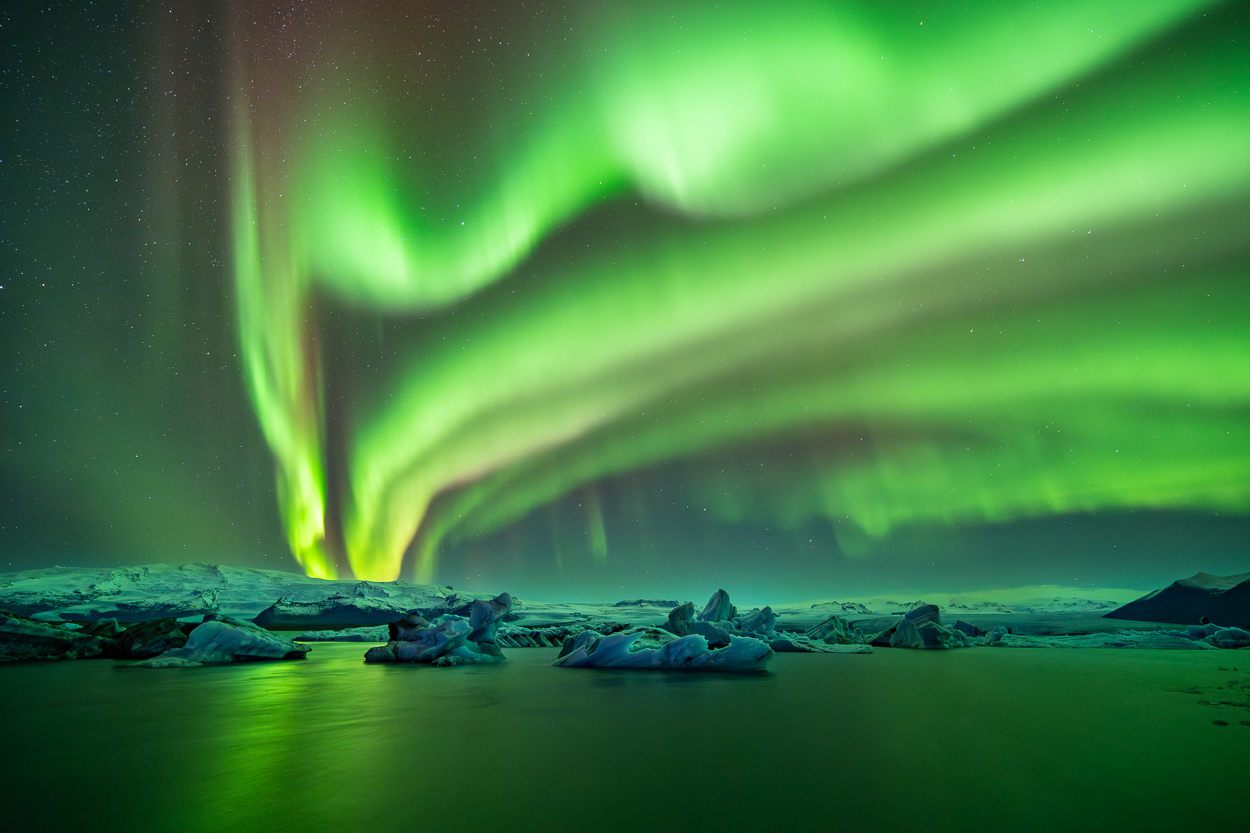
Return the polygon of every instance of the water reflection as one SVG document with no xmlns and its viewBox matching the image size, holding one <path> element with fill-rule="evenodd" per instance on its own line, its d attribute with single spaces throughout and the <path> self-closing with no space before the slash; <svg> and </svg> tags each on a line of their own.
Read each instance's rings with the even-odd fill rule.
<svg viewBox="0 0 1250 833">
<path fill-rule="evenodd" d="M 964 829 L 1045 830 L 1054 813 L 1077 813 L 1110 829 L 1195 829 L 1198 821 L 1233 829 L 1239 809 L 1200 797 L 1239 794 L 1250 729 L 1211 726 L 1211 709 L 1168 689 L 1225 684 L 1229 673 L 1205 652 L 1085 651 L 878 652 L 867 656 L 777 656 L 769 675 L 631 673 L 550 668 L 556 650 L 517 650 L 500 666 L 438 669 L 363 664 L 361 643 L 318 645 L 306 661 L 164 671 L 122 668 L 105 661 L 0 667 L 0 741 L 6 830 L 300 831 L 527 830 L 636 830 L 645 825 L 826 827 L 832 822 L 877 828 L 911 825 L 924 818 L 960 818 Z M 1203 760 L 1203 767 L 1177 768 L 1177 760 Z"/>
</svg>

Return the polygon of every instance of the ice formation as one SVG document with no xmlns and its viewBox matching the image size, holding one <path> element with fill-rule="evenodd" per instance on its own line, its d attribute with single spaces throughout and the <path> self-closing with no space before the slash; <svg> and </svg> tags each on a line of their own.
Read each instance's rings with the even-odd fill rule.
<svg viewBox="0 0 1250 833">
<path fill-rule="evenodd" d="M 252 623 L 233 617 L 210 613 L 205 616 L 203 622 L 192 630 L 183 646 L 165 651 L 154 658 L 135 663 L 136 666 L 153 668 L 182 667 L 213 663 L 224 663 L 254 659 L 302 659 L 310 649 Z"/>
<path fill-rule="evenodd" d="M 370 648 L 365 655 L 366 662 L 412 662 L 443 666 L 500 662 L 505 657 L 494 639 L 503 619 L 511 612 L 513 601 L 509 594 L 503 593 L 493 599 L 471 601 L 469 618 L 447 613 L 430 622 L 418 614 L 412 614 L 388 626 L 390 639 L 385 646 Z"/>
<path fill-rule="evenodd" d="M 118 637 L 127 655 L 138 659 L 153 658 L 173 649 L 184 647 L 187 641 L 190 628 L 179 624 L 176 619 L 162 618 L 133 624 L 123 630 Z M 111 622 L 115 621 L 110 619 L 102 622 Z"/>
<path fill-rule="evenodd" d="M 705 638 L 710 648 L 727 647 L 736 636 L 762 640 L 775 652 L 864 653 L 872 653 L 872 648 L 863 643 L 846 621 L 835 615 L 827 617 L 802 633 L 776 631 L 777 615 L 771 607 L 757 608 L 740 615 L 724 589 L 718 589 L 696 618 L 693 603 L 688 602 L 674 608 L 660 628 L 679 637 L 698 635 Z"/>
<path fill-rule="evenodd" d="M 692 602 L 676 605 L 659 627 L 639 626 L 608 633 L 589 628 L 577 635 L 568 637 L 555 664 L 564 667 L 603 667 L 665 670 L 702 669 L 750 671 L 763 669 L 775 652 L 872 653 L 872 647 L 863 643 L 846 621 L 831 615 L 801 633 L 776 631 L 777 616 L 771 607 L 755 608 L 741 615 L 724 589 L 718 589 L 697 616 Z"/>
<path fill-rule="evenodd" d="M 877 634 L 869 640 L 870 644 L 878 646 L 929 649 L 940 649 L 954 647 L 966 647 L 972 644 L 967 635 L 960 629 L 947 628 L 941 622 L 940 610 L 937 605 L 922 604 L 907 612 L 898 623 Z"/>
<path fill-rule="evenodd" d="M 1050 596 L 1008 605 L 960 597 L 948 607 L 966 618 L 945 625 L 937 605 L 881 599 L 758 607 L 742 612 L 721 588 L 703 606 L 660 599 L 635 599 L 602 604 L 540 603 L 401 582 L 325 581 L 288 573 L 193 564 L 97 569 L 56 568 L 0 575 L 0 606 L 17 612 L 0 611 L 0 661 L 80 658 L 157 659 L 164 665 L 301 654 L 304 649 L 262 627 L 241 620 L 255 616 L 274 627 L 300 627 L 298 641 L 387 642 L 369 652 L 369 661 L 409 661 L 449 664 L 499 661 L 502 648 L 563 648 L 594 646 L 580 662 L 643 662 L 637 652 L 687 650 L 690 658 L 724 651 L 741 639 L 756 640 L 774 652 L 869 653 L 873 646 L 929 649 L 961 647 L 1074 647 L 1210 649 L 1250 648 L 1250 632 L 1237 623 L 1212 616 L 1219 624 L 1176 629 L 1111 631 L 1115 618 L 1102 618 L 1112 602 Z M 1235 612 L 1248 575 L 1220 577 L 1200 573 L 1117 610 L 1181 619 L 1198 603 Z M 674 649 L 666 646 L 686 637 L 700 637 Z"/>
<path fill-rule="evenodd" d="M 59 624 L 39 622 L 19 616 L 8 611 L 0 611 L 0 661 L 91 658 L 111 655 L 111 641 L 99 636 L 84 634 L 79 630 L 71 629 Z"/>
<path fill-rule="evenodd" d="M 637 647 L 646 635 L 655 638 L 661 631 L 648 634 L 646 629 L 633 629 L 604 636 L 590 629 L 571 639 L 553 665 L 557 666 L 662 670 L 713 670 L 739 672 L 764 670 L 774 653 L 767 643 L 757 639 L 733 636 L 725 647 L 711 648 L 706 637 L 696 634 L 678 637 L 665 634 L 668 640 L 655 647 Z"/>
</svg>

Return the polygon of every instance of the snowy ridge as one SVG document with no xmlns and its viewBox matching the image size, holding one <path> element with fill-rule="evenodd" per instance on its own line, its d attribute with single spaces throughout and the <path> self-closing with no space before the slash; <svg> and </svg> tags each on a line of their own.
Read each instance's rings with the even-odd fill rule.
<svg viewBox="0 0 1250 833">
<path fill-rule="evenodd" d="M 0 607 L 22 615 L 52 614 L 69 621 L 91 621 L 105 617 L 127 622 L 163 617 L 187 618 L 213 612 L 250 620 L 280 599 L 293 603 L 323 603 L 329 598 L 356 599 L 373 606 L 397 608 L 435 604 L 451 594 L 448 588 L 401 582 L 328 581 L 290 572 L 194 563 L 185 565 L 154 564 L 119 568 L 52 568 L 4 574 L 0 579 Z"/>
<path fill-rule="evenodd" d="M 187 619 L 213 612 L 250 620 L 259 617 L 265 627 L 306 631 L 382 625 L 415 610 L 432 619 L 447 612 L 465 616 L 473 600 L 492 598 L 492 594 L 455 591 L 448 587 L 398 581 L 322 580 L 291 572 L 194 563 L 183 565 L 154 564 L 111 568 L 55 567 L 0 575 L 0 607 L 20 615 L 81 622 L 109 618 L 128 623 L 163 617 Z M 1099 617 L 1136 596 L 1136 592 L 1114 601 L 1117 591 L 1107 591 L 1107 600 L 1088 590 L 1068 596 L 1063 588 L 1049 586 L 1012 591 L 953 595 L 937 594 L 923 598 L 853 598 L 771 606 L 778 630 L 797 634 L 835 615 L 852 621 L 873 616 L 899 616 L 933 601 L 952 614 L 1029 616 L 1089 614 Z M 599 622 L 627 622 L 635 626 L 660 626 L 667 622 L 676 599 L 641 598 L 605 603 L 542 602 L 515 598 L 507 625 L 543 629 L 573 627 L 579 631 Z M 1200 573 L 1185 582 L 1229 581 L 1238 577 L 1212 577 Z"/>
</svg>

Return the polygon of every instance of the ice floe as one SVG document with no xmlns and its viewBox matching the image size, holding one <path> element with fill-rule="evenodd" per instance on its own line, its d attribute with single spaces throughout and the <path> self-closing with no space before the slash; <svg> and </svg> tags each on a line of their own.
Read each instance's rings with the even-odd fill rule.
<svg viewBox="0 0 1250 833">
<path fill-rule="evenodd" d="M 570 640 L 553 664 L 560 667 L 581 668 L 608 668 L 650 670 L 714 670 L 736 672 L 765 670 L 774 653 L 771 647 L 760 639 L 732 636 L 727 645 L 717 648 L 710 647 L 705 636 L 694 634 L 677 637 L 656 630 L 633 629 L 605 636 L 589 629 Z M 663 643 L 647 647 L 646 636 Z"/>
<path fill-rule="evenodd" d="M 364 660 L 371 663 L 408 662 L 443 666 L 500 662 L 505 658 L 495 639 L 498 628 L 512 608 L 513 600 L 509 594 L 504 593 L 490 600 L 475 600 L 471 603 L 468 618 L 452 614 L 442 614 L 431 623 L 418 614 L 412 614 L 388 626 L 390 639 L 386 645 L 368 649 Z"/>
<path fill-rule="evenodd" d="M 158 668 L 181 667 L 259 659 L 301 659 L 310 650 L 308 646 L 297 644 L 290 639 L 267 630 L 251 622 L 224 615 L 206 614 L 203 622 L 191 630 L 184 645 L 167 650 L 155 657 L 135 663 L 139 667 Z"/>
</svg>

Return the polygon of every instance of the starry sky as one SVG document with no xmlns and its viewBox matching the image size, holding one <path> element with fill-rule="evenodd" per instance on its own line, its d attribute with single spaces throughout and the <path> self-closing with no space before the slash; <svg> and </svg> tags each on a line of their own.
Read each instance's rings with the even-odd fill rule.
<svg viewBox="0 0 1250 833">
<path fill-rule="evenodd" d="M 783 3 L 474 4 L 452 13 L 441 3 L 55 3 L 0 12 L 6 130 L 0 161 L 0 567 L 204 561 L 384 580 L 399 577 L 550 598 L 697 597 L 713 585 L 772 601 L 1040 584 L 1150 588 L 1188 573 L 1250 570 L 1249 308 L 1250 122 L 1246 5 L 1173 1 L 1124 10 L 1108 3 L 1057 3 L 1040 13 L 981 3 Z"/>
</svg>

